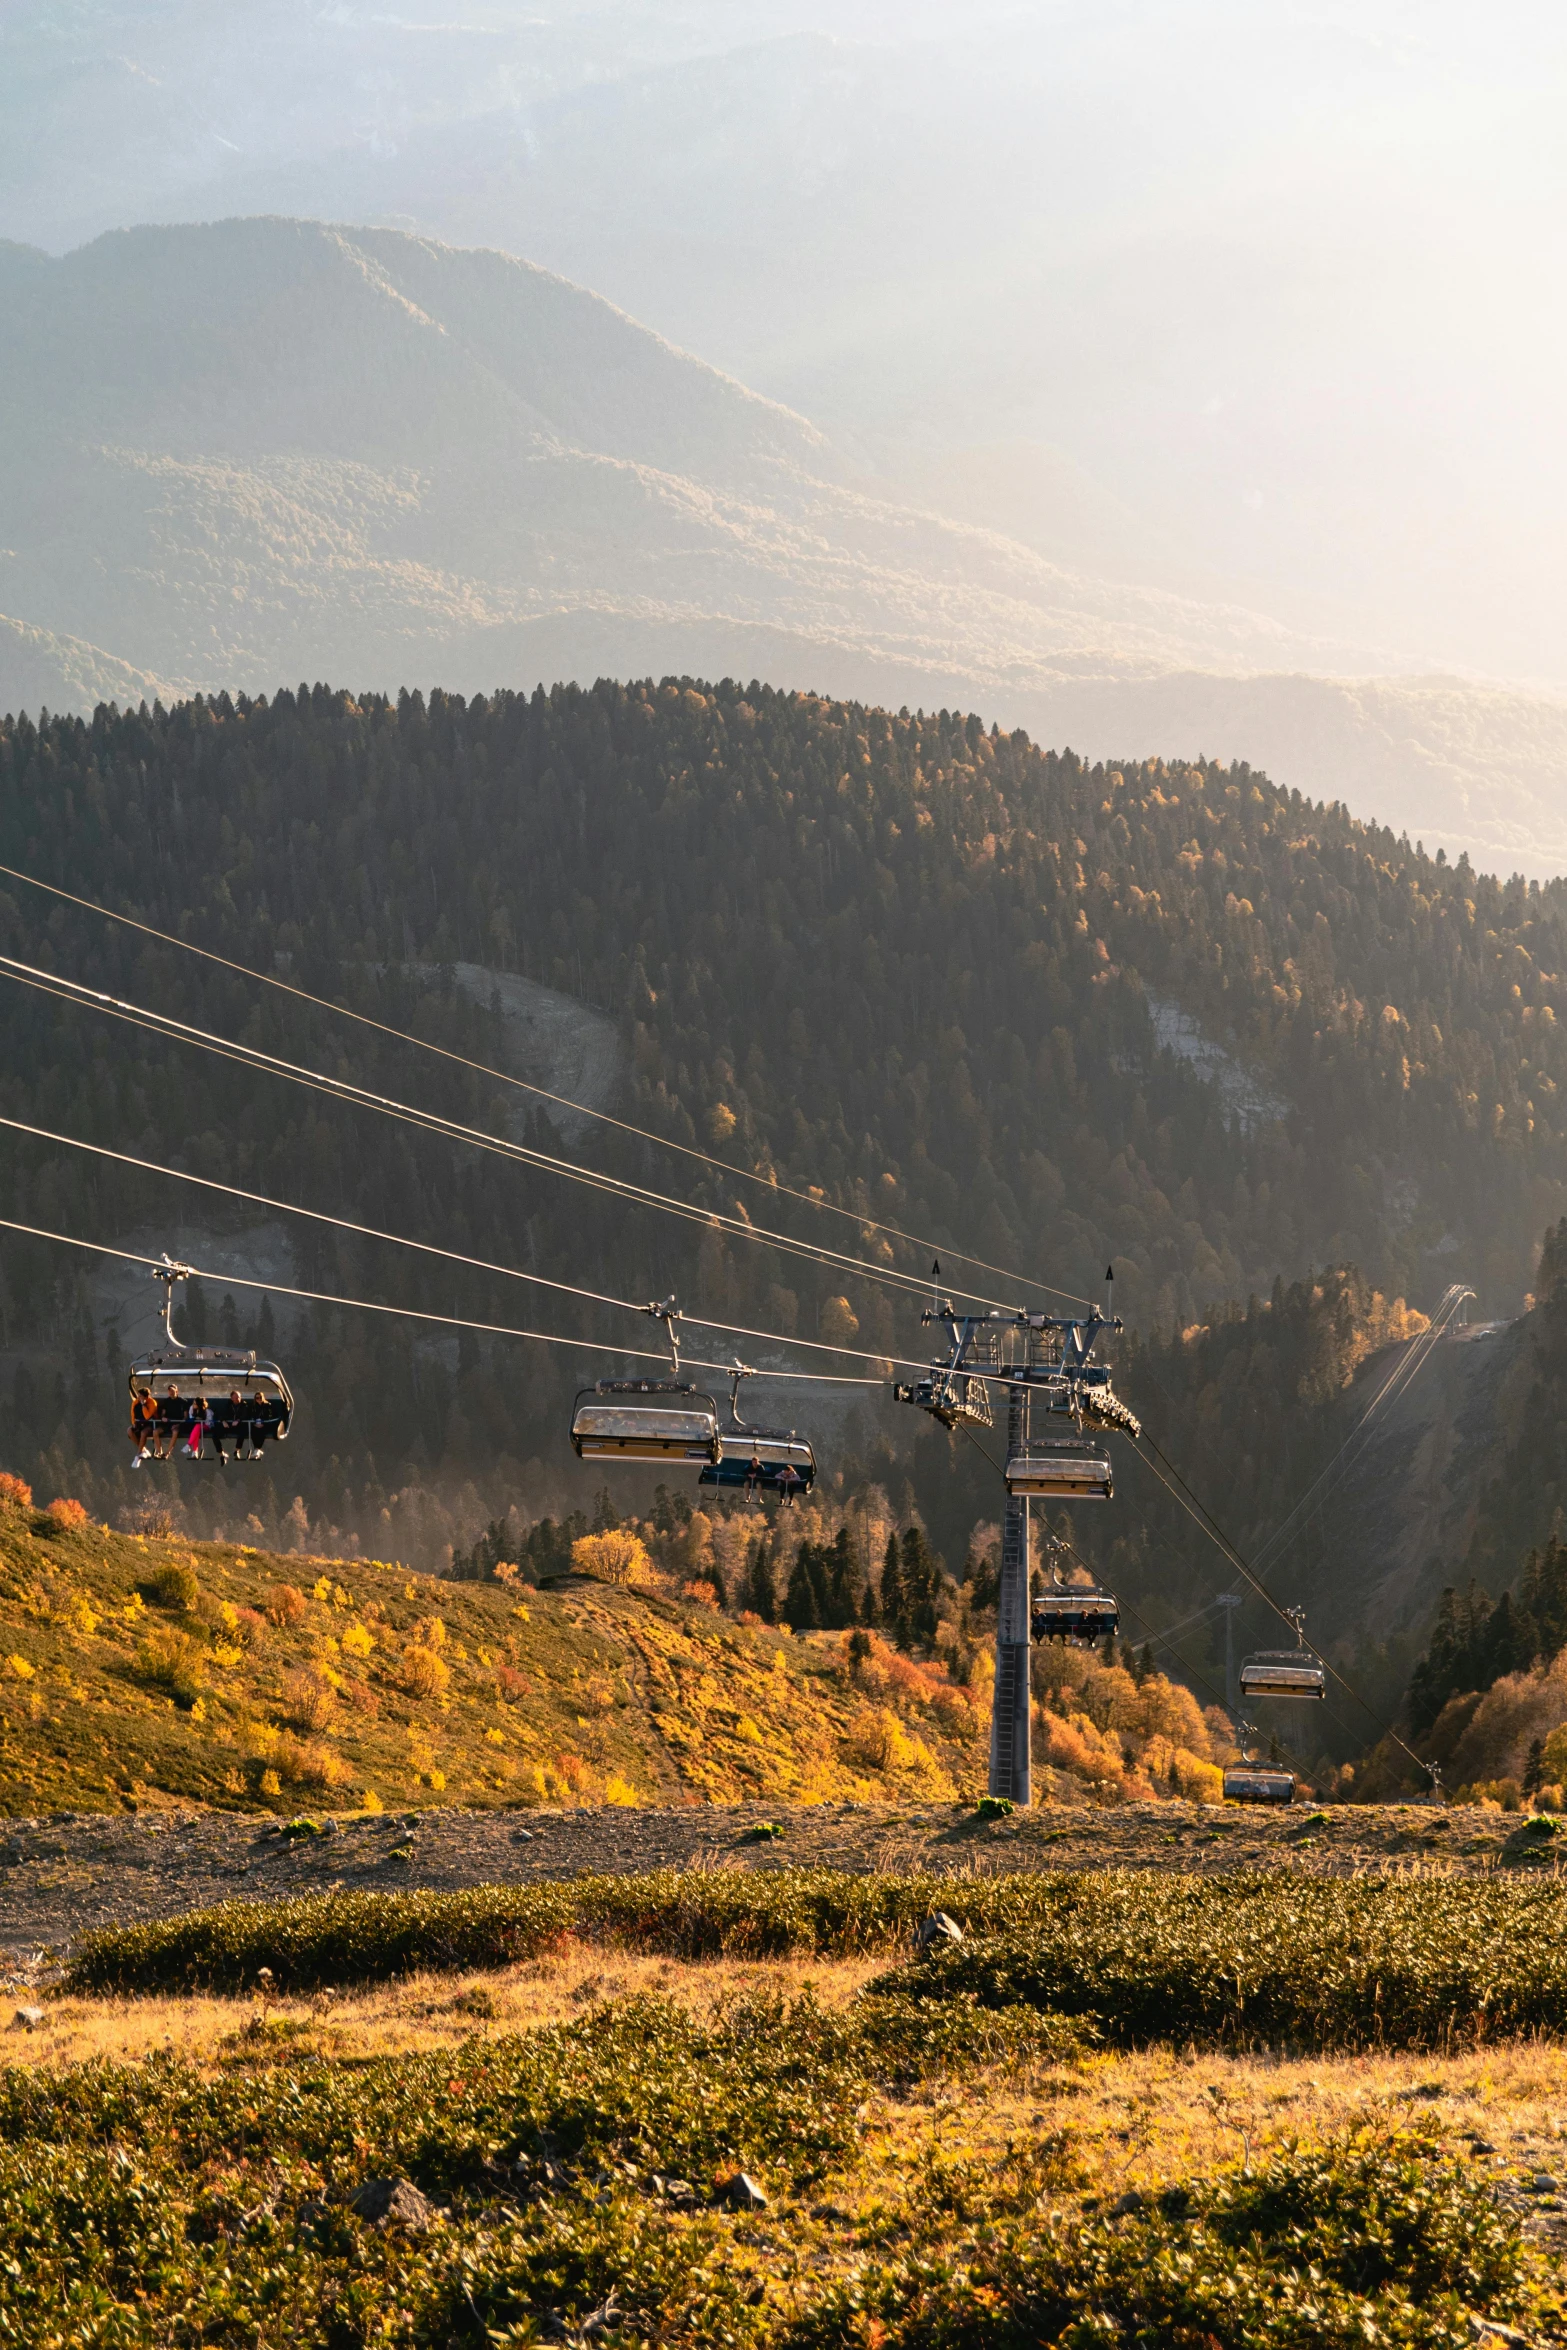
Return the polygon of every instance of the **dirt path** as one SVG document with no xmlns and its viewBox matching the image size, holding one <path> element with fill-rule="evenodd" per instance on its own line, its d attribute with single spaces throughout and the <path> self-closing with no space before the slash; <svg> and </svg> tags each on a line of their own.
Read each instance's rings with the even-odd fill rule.
<svg viewBox="0 0 1567 2350">
<path fill-rule="evenodd" d="M 1332 1875 L 1391 1872 L 1481 1874 L 1522 1865 L 1555 1867 L 1554 1838 L 1521 1831 L 1517 1819 L 1474 1808 L 1341 1806 L 1309 1813 L 1221 1811 L 1171 1803 L 1094 1810 L 1053 1807 L 991 1823 L 957 1806 L 824 1805 L 782 1812 L 759 1806 L 465 1812 L 441 1809 L 338 1821 L 323 1835 L 286 1840 L 269 1817 L 171 1809 L 130 1815 L 72 1815 L 11 1823 L 0 1835 L 0 1954 L 14 1960 L 68 1944 L 93 1927 L 162 1916 L 228 1899 L 265 1900 L 335 1888 L 444 1888 L 601 1872 L 624 1874 L 660 1867 L 822 1865 L 854 1871 L 1143 1868 L 1224 1873 L 1264 1869 Z M 785 1830 L 777 1839 L 757 1837 L 758 1826 L 774 1820 Z"/>
</svg>

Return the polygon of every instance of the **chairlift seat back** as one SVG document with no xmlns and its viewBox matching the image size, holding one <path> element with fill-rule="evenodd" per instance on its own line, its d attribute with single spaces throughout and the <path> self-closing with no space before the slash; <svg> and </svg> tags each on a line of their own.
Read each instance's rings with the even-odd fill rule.
<svg viewBox="0 0 1567 2350">
<path fill-rule="evenodd" d="M 282 1419 L 273 1433 L 278 1438 L 286 1437 L 295 1402 L 287 1381 L 277 1364 L 246 1355 L 226 1354 L 216 1350 L 193 1350 L 185 1355 L 140 1357 L 129 1366 L 128 1389 L 133 1400 L 142 1394 L 150 1394 L 160 1405 L 173 1394 L 183 1401 L 224 1402 L 237 1390 L 243 1402 L 273 1410 L 281 1405 Z"/>
<path fill-rule="evenodd" d="M 712 1398 L 682 1385 L 607 1381 L 577 1396 L 570 1434 L 578 1458 L 631 1461 L 647 1460 L 718 1464 L 721 1457 L 717 1407 Z"/>
<path fill-rule="evenodd" d="M 1110 1501 L 1114 1490 L 1112 1464 L 1107 1454 L 1091 1444 L 1056 1444 L 1010 1455 L 1006 1464 L 1005 1481 L 1008 1494 L 1063 1500 Z"/>
<path fill-rule="evenodd" d="M 1240 1687 L 1242 1696 L 1325 1700 L 1325 1670 L 1320 1660 L 1309 1651 L 1260 1652 L 1244 1661 L 1240 1671 Z"/>
<path fill-rule="evenodd" d="M 1246 1803 L 1287 1805 L 1293 1802 L 1297 1787 L 1295 1773 L 1281 1767 L 1251 1764 L 1227 1765 L 1223 1775 L 1223 1799 Z"/>
<path fill-rule="evenodd" d="M 799 1493 L 810 1489 L 814 1482 L 816 1466 L 812 1444 L 792 1432 L 741 1429 L 721 1431 L 719 1460 L 705 1464 L 698 1479 L 699 1484 L 726 1489 L 742 1490 L 754 1480 L 761 1490 L 777 1491 L 784 1482 L 786 1469 L 795 1471 L 787 1489 Z M 758 1467 L 753 1473 L 753 1457 Z"/>
<path fill-rule="evenodd" d="M 1031 1622 L 1035 1639 L 1058 1638 L 1074 1644 L 1096 1643 L 1119 1632 L 1119 1605 L 1112 1594 L 1086 1588 L 1067 1587 L 1038 1594 L 1032 1603 Z"/>
</svg>

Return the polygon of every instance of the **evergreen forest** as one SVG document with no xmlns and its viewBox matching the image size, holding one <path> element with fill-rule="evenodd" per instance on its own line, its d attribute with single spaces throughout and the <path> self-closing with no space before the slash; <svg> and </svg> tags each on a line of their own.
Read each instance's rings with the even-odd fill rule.
<svg viewBox="0 0 1567 2350">
<path fill-rule="evenodd" d="M 365 1025 L 0 875 L 0 948 L 11 957 L 436 1113 L 672 1194 L 700 1212 L 684 1221 L 354 1107 L 7 980 L 3 1115 L 150 1162 L 617 1298 L 680 1297 L 694 1356 L 727 1361 L 736 1341 L 702 1337 L 702 1319 L 871 1356 L 818 1365 L 857 1373 L 926 1354 L 918 1290 L 877 1277 L 941 1267 L 946 1288 L 1059 1311 L 1115 1268 L 1119 1384 L 1237 1542 L 1261 1542 L 1341 1443 L 1355 1372 L 1462 1277 L 1487 1315 L 1514 1316 L 1533 1283 L 1541 1233 L 1567 1211 L 1567 886 L 1495 880 L 1237 767 L 1087 764 L 955 713 L 897 713 L 750 686 L 671 680 L 478 697 L 358 697 L 330 688 L 0 724 L 0 862 L 385 1025 Z M 109 1518 L 161 1508 L 194 1531 L 321 1548 L 329 1541 L 459 1571 L 489 1528 L 590 1521 L 597 1487 L 564 1441 L 575 1387 L 659 1336 L 599 1307 L 11 1132 L 0 1137 L 7 1216 L 92 1241 L 264 1269 L 265 1292 L 207 1280 L 180 1301 L 185 1331 L 284 1352 L 301 1409 L 286 1453 L 240 1479 L 130 1473 L 122 1406 L 125 1359 L 152 1337 L 154 1300 L 110 1311 L 94 1259 L 12 1232 L 0 1254 L 0 1325 L 9 1466 Z M 758 1383 L 755 1403 L 808 1423 L 822 1457 L 824 1517 L 804 1569 L 773 1525 L 777 1605 L 800 1576 L 832 1620 L 832 1544 L 854 1503 L 927 1541 L 949 1576 L 980 1566 L 1001 1500 L 993 1459 L 870 1387 L 782 1392 Z M 1140 1643 L 1211 1600 L 1225 1573 L 1189 1514 L 1133 1463 L 1117 1510 L 1071 1521 L 1076 1546 L 1122 1578 Z M 593 1123 L 481 1073 L 521 1065 L 503 990 L 517 980 L 589 1010 L 616 1041 L 615 1123 Z M 289 1299 L 306 1289 L 583 1338 L 583 1355 Z M 1433 1558 L 1430 1582 L 1505 1584 L 1550 1526 L 1522 1499 L 1485 1560 Z M 1377 1685 L 1394 1700 L 1431 1620 L 1428 1604 L 1401 1627 Z M 1211 1610 L 1188 1652 L 1211 1676 L 1223 1647 Z M 610 1513 L 652 1506 L 634 1475 Z"/>
</svg>

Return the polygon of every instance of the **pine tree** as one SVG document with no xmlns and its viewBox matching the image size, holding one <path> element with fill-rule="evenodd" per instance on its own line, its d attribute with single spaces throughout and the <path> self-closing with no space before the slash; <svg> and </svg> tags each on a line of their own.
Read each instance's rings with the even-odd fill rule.
<svg viewBox="0 0 1567 2350">
<path fill-rule="evenodd" d="M 828 1629 L 847 1629 L 857 1622 L 860 1612 L 860 1568 L 849 1527 L 845 1524 L 840 1529 L 828 1553 L 826 1569 L 826 1606 L 824 1620 Z"/>
<path fill-rule="evenodd" d="M 879 1599 L 881 1618 L 888 1633 L 898 1647 L 906 1646 L 906 1607 L 900 1547 L 896 1532 L 889 1532 L 882 1569 Z"/>
<path fill-rule="evenodd" d="M 918 1643 L 928 1647 L 935 1643 L 939 1620 L 938 1602 L 945 1579 L 940 1559 L 932 1552 L 921 1527 L 912 1523 L 903 1533 L 901 1561 L 903 1602 L 903 1618 L 908 1630 L 900 1645 L 909 1646 Z"/>
<path fill-rule="evenodd" d="M 795 1632 L 821 1629 L 823 1622 L 822 1597 L 814 1548 L 810 1543 L 802 1543 L 798 1548 L 785 1593 L 784 1609 L 785 1619 Z"/>
<path fill-rule="evenodd" d="M 766 1535 L 757 1537 L 750 1553 L 745 1591 L 745 1606 L 768 1624 L 776 1624 L 779 1619 L 774 1571 L 771 1556 L 769 1539 Z"/>
</svg>

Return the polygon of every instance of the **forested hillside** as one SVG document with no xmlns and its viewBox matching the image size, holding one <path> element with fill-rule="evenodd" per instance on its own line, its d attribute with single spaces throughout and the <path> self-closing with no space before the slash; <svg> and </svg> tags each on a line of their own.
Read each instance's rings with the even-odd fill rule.
<svg viewBox="0 0 1567 2350">
<path fill-rule="evenodd" d="M 1228 1322 L 1195 1347 L 1177 1338 L 1216 1306 L 1327 1264 L 1360 1268 L 1335 1305 L 1382 1332 L 1462 1275 L 1492 1311 L 1516 1311 L 1543 1227 L 1567 1208 L 1561 1014 L 1564 890 L 1493 882 L 1238 769 L 1086 766 L 951 713 L 918 718 L 752 688 L 670 682 L 480 700 L 356 700 L 328 689 L 0 730 L 0 854 L 9 863 L 493 1062 L 509 1050 L 500 1011 L 457 983 L 457 965 L 527 976 L 605 1013 L 625 1040 L 624 1113 L 644 1126 L 1019 1275 L 966 1274 L 995 1297 L 1042 1280 L 1085 1295 L 1113 1258 L 1121 1306 L 1172 1396 L 1163 1423 L 1192 1414 L 1187 1367 L 1238 1344 Z M 691 1314 L 903 1355 L 924 1350 L 915 1308 L 880 1286 L 591 1194 L 18 990 L 8 995 L 5 1113 L 273 1195 L 627 1297 L 678 1289 Z M 515 1502 L 527 1515 L 591 1502 L 563 1435 L 577 1363 L 496 1340 L 415 1341 L 406 1325 L 273 1303 L 302 1403 L 287 1455 L 224 1497 L 204 1478 L 196 1525 L 254 1516 L 270 1542 L 298 1492 L 309 1524 L 429 1559 Z M 93 1238 L 172 1246 L 273 1280 L 632 1343 L 624 1324 L 498 1280 L 222 1204 L 177 1184 L 7 1137 L 7 1214 Z M 516 1118 L 515 1093 L 11 883 L 0 912 L 7 951 L 482 1125 Z M 17 1469 L 112 1512 L 133 1499 L 109 1367 L 147 1333 L 105 1324 L 89 1275 L 54 1249 L 9 1237 L 3 1255 L 10 1454 Z M 955 1567 L 973 1523 L 999 1514 L 994 1472 L 921 1419 L 873 1400 L 848 1412 L 810 1399 L 829 1477 L 882 1483 L 902 1516 L 917 1507 Z M 1258 1527 L 1314 1456 L 1305 1387 L 1280 1379 L 1280 1422 L 1218 1414 L 1202 1479 L 1213 1506 Z M 886 1237 L 599 1126 L 570 1150 L 698 1201 L 877 1258 Z M 1158 1509 L 1113 1514 L 1116 1544 L 1147 1543 Z M 232 1327 L 258 1328 L 257 1303 L 235 1292 Z"/>
</svg>

